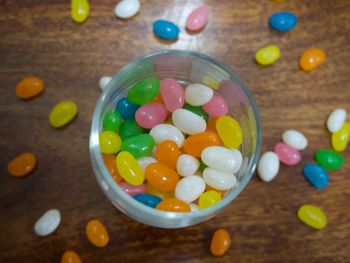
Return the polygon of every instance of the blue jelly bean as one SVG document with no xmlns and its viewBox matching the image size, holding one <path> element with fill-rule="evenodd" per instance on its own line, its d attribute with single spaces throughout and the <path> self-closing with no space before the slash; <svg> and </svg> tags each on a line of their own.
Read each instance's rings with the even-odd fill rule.
<svg viewBox="0 0 350 263">
<path fill-rule="evenodd" d="M 328 173 L 320 166 L 312 163 L 311 163 L 304 165 L 303 172 L 305 178 L 314 186 L 318 189 L 322 189 L 327 187 L 329 183 Z"/>
<path fill-rule="evenodd" d="M 153 32 L 160 38 L 167 40 L 172 40 L 177 38 L 179 34 L 179 30 L 178 26 L 171 22 L 164 20 L 158 20 L 153 23 Z"/>
<path fill-rule="evenodd" d="M 135 118 L 135 113 L 139 107 L 139 105 L 136 105 L 132 103 L 125 97 L 119 100 L 116 105 L 116 109 L 120 114 L 124 120 L 136 119 Z"/>
<path fill-rule="evenodd" d="M 134 196 L 135 199 L 147 206 L 154 208 L 163 200 L 157 196 L 156 196 L 149 194 L 138 194 Z"/>
<path fill-rule="evenodd" d="M 276 12 L 278 13 L 274 13 L 269 19 L 269 25 L 274 29 L 278 31 L 285 32 L 290 30 L 294 28 L 298 22 L 298 20 L 296 16 L 293 13 L 289 12 Z"/>
</svg>

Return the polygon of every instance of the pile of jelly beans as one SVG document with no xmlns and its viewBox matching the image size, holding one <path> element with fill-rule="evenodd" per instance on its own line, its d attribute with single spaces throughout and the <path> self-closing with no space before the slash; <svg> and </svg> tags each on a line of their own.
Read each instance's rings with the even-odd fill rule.
<svg viewBox="0 0 350 263">
<path fill-rule="evenodd" d="M 243 139 L 242 131 L 238 122 L 227 114 L 229 108 L 227 102 L 210 88 L 202 84 L 190 84 L 184 89 L 177 80 L 170 78 L 160 80 L 152 76 L 139 81 L 129 89 L 127 96 L 117 100 L 116 108 L 105 112 L 102 122 L 102 130 L 99 135 L 100 150 L 107 169 L 114 180 L 126 193 L 145 205 L 161 210 L 176 212 L 188 212 L 213 206 L 221 200 L 226 191 L 234 187 L 237 183 L 236 175 L 240 168 L 242 161 L 242 155 L 239 149 Z"/>
</svg>

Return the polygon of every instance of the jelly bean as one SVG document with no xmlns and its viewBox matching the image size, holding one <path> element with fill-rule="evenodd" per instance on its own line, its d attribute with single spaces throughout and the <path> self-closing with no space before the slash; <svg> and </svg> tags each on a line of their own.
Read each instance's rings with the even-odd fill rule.
<svg viewBox="0 0 350 263">
<path fill-rule="evenodd" d="M 141 185 L 144 181 L 144 172 L 134 157 L 128 152 L 122 151 L 117 155 L 116 160 L 118 171 L 122 178 L 127 182 L 132 185 L 137 185 L 135 186 Z"/>
<path fill-rule="evenodd" d="M 150 207 L 154 208 L 163 200 L 157 196 L 156 196 L 149 194 L 138 194 L 134 196 L 135 199 L 145 205 Z"/>
<path fill-rule="evenodd" d="M 189 204 L 189 205 L 191 209 L 191 212 L 194 212 L 199 210 L 199 209 L 198 205 L 197 205 L 193 203 Z"/>
<path fill-rule="evenodd" d="M 73 251 L 67 251 L 62 255 L 61 262 L 62 263 L 81 263 L 81 260 L 78 254 Z"/>
<path fill-rule="evenodd" d="M 191 209 L 189 205 L 183 201 L 175 198 L 169 198 L 171 199 L 166 199 L 160 202 L 155 208 L 163 211 L 174 212 L 191 212 Z"/>
<path fill-rule="evenodd" d="M 268 45 L 258 50 L 255 54 L 255 60 L 261 65 L 270 65 L 274 63 L 279 59 L 280 55 L 280 50 L 278 46 L 276 45 Z"/>
<path fill-rule="evenodd" d="M 221 198 L 222 198 L 226 195 L 224 194 L 228 191 L 223 190 L 219 190 L 214 188 L 207 184 L 206 187 L 205 191 L 207 192 L 210 191 L 215 191 L 219 193 Z"/>
<path fill-rule="evenodd" d="M 344 164 L 344 158 L 337 152 L 331 150 L 321 149 L 322 150 L 318 150 L 315 154 L 315 159 L 318 164 L 324 168 L 330 170 L 337 170 L 341 168 Z"/>
<path fill-rule="evenodd" d="M 162 97 L 160 93 L 150 102 L 153 103 L 160 103 L 164 104 L 163 98 Z"/>
<path fill-rule="evenodd" d="M 300 62 L 299 62 L 301 69 L 303 69 L 305 71 L 310 71 L 316 68 L 322 64 L 323 64 L 326 58 L 326 54 L 325 53 L 322 49 L 312 48 L 307 50 L 301 55 Z"/>
<path fill-rule="evenodd" d="M 178 146 L 178 147 L 182 147 L 183 144 L 185 139 L 184 136 L 180 130 L 176 127 L 172 125 L 168 124 L 158 124 L 151 129 L 149 134 L 154 138 L 157 144 L 158 144 L 166 140 L 170 140 L 175 142 Z"/>
<path fill-rule="evenodd" d="M 49 116 L 49 121 L 52 127 L 59 128 L 69 123 L 77 114 L 78 110 L 77 106 L 74 102 L 70 101 L 62 101 L 54 106 Z"/>
<path fill-rule="evenodd" d="M 297 150 L 290 146 L 284 143 L 277 143 L 275 147 L 274 146 L 274 151 L 278 156 L 279 160 L 284 164 L 290 166 L 292 166 L 298 164 L 301 160 L 301 155 Z"/>
<path fill-rule="evenodd" d="M 200 6 L 192 11 L 187 18 L 186 23 L 186 28 L 191 31 L 198 31 L 203 29 L 207 23 L 208 21 L 209 12 L 207 8 L 204 6 Z"/>
<path fill-rule="evenodd" d="M 327 120 L 327 129 L 332 133 L 339 131 L 345 123 L 347 114 L 346 110 L 345 110 L 341 108 L 337 108 L 330 113 Z"/>
<path fill-rule="evenodd" d="M 221 195 L 217 191 L 211 190 L 212 191 L 207 191 L 200 195 L 198 203 L 199 207 L 199 209 L 204 209 L 213 206 L 221 201 Z"/>
<path fill-rule="evenodd" d="M 204 181 L 201 177 L 193 175 L 191 175 L 181 179 L 177 184 L 175 190 L 175 197 L 187 203 L 190 203 L 197 199 L 204 191 L 206 186 Z"/>
<path fill-rule="evenodd" d="M 159 38 L 167 40 L 172 40 L 177 39 L 180 31 L 178 27 L 178 26 L 171 22 L 164 20 L 156 20 L 153 24 L 153 31 Z"/>
<path fill-rule="evenodd" d="M 201 160 L 207 165 L 219 171 L 225 172 L 236 173 L 240 168 L 242 161 L 242 156 L 241 154 L 237 149 L 231 150 L 221 146 L 209 146 L 203 150 L 201 156 Z"/>
<path fill-rule="evenodd" d="M 149 103 L 149 104 L 143 105 L 136 111 L 135 118 L 137 122 L 141 127 L 149 129 L 153 128 L 154 126 L 162 123 L 166 120 L 168 113 L 163 103 Z"/>
<path fill-rule="evenodd" d="M 220 229 L 216 230 L 212 238 L 210 246 L 210 250 L 213 256 L 223 256 L 228 250 L 231 245 L 231 241 L 230 234 L 224 229 Z"/>
<path fill-rule="evenodd" d="M 116 16 L 123 19 L 127 19 L 132 17 L 136 15 L 139 12 L 140 8 L 140 4 L 139 0 L 122 0 L 124 1 L 120 1 L 116 6 L 114 11 Z"/>
<path fill-rule="evenodd" d="M 242 130 L 238 122 L 234 119 L 229 116 L 225 115 L 220 117 L 219 117 L 216 122 L 216 126 L 217 132 L 224 145 L 225 146 L 232 149 L 233 148 L 237 148 L 241 145 L 243 138 Z"/>
<path fill-rule="evenodd" d="M 174 196 L 174 191 L 160 191 L 158 190 L 154 187 L 148 182 L 147 183 L 147 193 L 152 195 L 157 196 L 163 200 L 166 199 L 175 197 Z"/>
<path fill-rule="evenodd" d="M 191 105 L 196 106 L 200 106 L 205 104 L 209 102 L 212 98 L 214 93 L 213 94 L 213 89 L 210 88 L 202 84 L 191 84 L 186 88 L 185 93 L 185 101 Z"/>
<path fill-rule="evenodd" d="M 130 137 L 140 134 L 142 134 L 145 130 L 145 129 L 138 125 L 136 121 L 134 120 L 125 120 L 120 126 L 119 130 L 119 134 L 120 136 L 123 140 Z"/>
<path fill-rule="evenodd" d="M 116 110 L 121 114 L 122 118 L 126 120 L 130 120 L 135 118 L 135 114 L 137 110 L 139 107 L 139 105 L 134 104 L 130 102 L 127 98 L 124 97 L 119 100 L 116 105 Z"/>
<path fill-rule="evenodd" d="M 264 153 L 261 157 L 259 161 L 258 168 L 258 173 L 261 179 L 265 182 L 269 182 L 273 180 L 276 176 L 278 173 L 280 164 L 279 161 L 278 155 L 273 152 L 269 151 Z"/>
<path fill-rule="evenodd" d="M 152 76 L 141 80 L 134 85 L 128 92 L 127 97 L 130 102 L 138 105 L 142 105 L 146 104 L 150 102 L 158 95 L 160 88 L 160 81 L 156 78 Z"/>
<path fill-rule="evenodd" d="M 102 76 L 99 81 L 99 86 L 101 90 L 104 90 L 108 84 L 109 84 L 112 79 L 112 77 L 108 76 Z"/>
<path fill-rule="evenodd" d="M 185 109 L 178 109 L 172 113 L 172 120 L 175 126 L 179 129 L 185 133 L 190 134 L 194 134 L 199 133 L 205 131 L 206 127 L 206 123 L 204 119 L 201 118 L 201 117 L 194 113 Z"/>
<path fill-rule="evenodd" d="M 99 220 L 95 219 L 91 220 L 90 220 L 86 226 L 85 232 L 88 239 L 93 245 L 100 248 L 104 247 L 108 244 L 109 240 L 109 235 L 105 227 Z"/>
<path fill-rule="evenodd" d="M 324 212 L 318 207 L 313 205 L 307 204 L 300 206 L 297 213 L 298 218 L 304 223 L 310 227 L 316 229 L 322 229 L 326 227 L 327 223 L 327 218 Z"/>
<path fill-rule="evenodd" d="M 217 190 L 227 190 L 233 187 L 237 184 L 237 182 L 236 178 L 232 172 L 223 172 L 209 167 L 204 169 L 203 174 L 203 178 L 206 184 L 212 187 Z"/>
<path fill-rule="evenodd" d="M 18 177 L 24 176 L 28 174 L 32 171 L 33 171 L 36 165 L 37 161 L 35 155 L 32 153 L 26 152 L 17 156 L 8 163 L 7 168 L 8 173 L 13 176 Z"/>
<path fill-rule="evenodd" d="M 123 190 L 125 192 L 130 196 L 134 196 L 139 194 L 143 194 L 146 193 L 146 188 L 147 188 L 145 184 L 137 185 L 137 186 L 129 184 L 130 183 L 125 182 L 121 182 L 119 185 Z"/>
<path fill-rule="evenodd" d="M 116 166 L 116 157 L 112 154 L 104 154 L 102 155 L 104 163 L 111 176 L 117 184 L 118 183 L 122 181 L 122 180 L 121 176 L 120 176 Z"/>
<path fill-rule="evenodd" d="M 226 101 L 222 98 L 218 96 L 213 96 L 211 100 L 207 103 L 203 105 L 203 107 L 204 111 L 212 117 L 219 117 L 228 113 L 228 105 Z"/>
<path fill-rule="evenodd" d="M 314 186 L 318 189 L 323 189 L 327 187 L 329 183 L 328 174 L 321 166 L 311 163 L 308 164 L 304 165 L 303 170 L 304 177 Z"/>
<path fill-rule="evenodd" d="M 120 150 L 121 144 L 121 140 L 119 136 L 116 132 L 110 131 L 102 131 L 101 133 L 100 131 L 99 137 L 100 151 L 103 153 L 116 153 Z"/>
<path fill-rule="evenodd" d="M 145 156 L 147 157 L 142 157 L 138 159 L 137 160 L 138 163 L 143 170 L 145 170 L 148 165 L 152 163 L 156 163 L 157 161 L 156 159 L 150 156 Z"/>
<path fill-rule="evenodd" d="M 157 148 L 156 155 L 158 162 L 162 163 L 173 169 L 177 168 L 176 167 L 178 157 L 179 159 L 180 152 L 179 148 L 175 142 L 168 140 L 159 144 Z"/>
<path fill-rule="evenodd" d="M 346 122 L 345 122 L 340 130 L 332 134 L 331 139 L 331 141 L 333 149 L 339 152 L 341 152 L 345 150 L 349 141 L 350 131 L 350 123 Z"/>
<path fill-rule="evenodd" d="M 17 84 L 15 94 L 16 92 L 16 96 L 23 100 L 30 99 L 38 95 L 44 91 L 44 85 L 43 81 L 39 78 L 32 76 L 23 79 Z"/>
<path fill-rule="evenodd" d="M 290 12 L 276 12 L 278 13 L 274 13 L 269 19 L 269 23 L 270 27 L 278 31 L 285 32 L 286 32 L 292 29 L 297 25 L 298 21 L 297 17 L 292 13 Z"/>
<path fill-rule="evenodd" d="M 196 114 L 206 121 L 207 122 L 209 118 L 208 114 L 203 110 L 201 106 L 193 106 L 189 104 L 185 104 L 183 108 Z"/>
<path fill-rule="evenodd" d="M 184 104 L 184 90 L 176 80 L 171 78 L 167 78 L 160 81 L 160 93 L 164 101 L 165 106 L 169 112 L 173 112 L 177 109 L 182 108 Z"/>
<path fill-rule="evenodd" d="M 216 122 L 218 118 L 215 118 L 211 117 L 208 122 L 207 125 L 207 129 L 216 133 Z"/>
<path fill-rule="evenodd" d="M 306 137 L 300 132 L 296 130 L 287 130 L 283 132 L 282 137 L 283 142 L 297 150 L 303 150 L 307 147 L 308 143 L 308 141 Z"/>
<path fill-rule="evenodd" d="M 105 115 L 103 119 L 103 123 L 102 126 L 104 130 L 116 131 L 119 127 L 121 123 L 122 120 L 119 112 L 115 110 L 109 110 Z"/>
<path fill-rule="evenodd" d="M 37 235 L 42 237 L 50 234 L 54 232 L 58 227 L 60 223 L 61 219 L 61 215 L 58 209 L 51 209 L 47 211 L 36 221 L 36 222 L 34 226 L 34 230 Z"/>
<path fill-rule="evenodd" d="M 146 169 L 145 170 L 146 177 L 150 184 L 160 191 L 170 191 L 175 190 L 176 184 L 178 183 L 179 179 L 179 175 L 173 170 L 167 166 L 163 164 L 159 163 L 153 163 L 149 165 L 148 165 Z"/>
<path fill-rule="evenodd" d="M 181 154 L 177 160 L 176 167 L 178 174 L 183 177 L 193 175 L 199 168 L 199 161 L 194 157 L 190 155 L 186 154 Z"/>
<path fill-rule="evenodd" d="M 123 141 L 121 145 L 121 151 L 125 151 L 129 152 L 137 159 L 146 156 L 150 154 L 155 144 L 153 137 L 148 134 L 140 134 L 128 138 Z"/>
<path fill-rule="evenodd" d="M 78 23 L 82 23 L 83 22 L 88 18 L 89 14 L 89 2 L 86 0 L 71 0 L 71 16 L 74 21 Z"/>
<path fill-rule="evenodd" d="M 184 152 L 198 158 L 199 157 L 200 157 L 202 152 L 206 147 L 219 145 L 219 140 L 218 136 L 214 133 L 209 131 L 205 131 L 207 132 L 198 133 L 194 135 L 189 136 L 185 141 L 183 146 Z"/>
</svg>

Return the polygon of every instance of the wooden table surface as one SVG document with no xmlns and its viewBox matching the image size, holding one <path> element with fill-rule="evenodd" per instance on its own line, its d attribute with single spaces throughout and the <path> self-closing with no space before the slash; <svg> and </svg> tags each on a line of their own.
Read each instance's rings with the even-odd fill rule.
<svg viewBox="0 0 350 263">
<path fill-rule="evenodd" d="M 281 3 L 268 0 L 241 0 L 171 1 L 141 0 L 142 6 L 140 13 L 132 19 L 124 21 L 115 18 L 113 10 L 117 1 L 101 0 L 90 1 L 91 11 L 86 23 L 79 25 L 71 21 L 69 1 L 0 0 L 0 232 L 0 262 L 59 262 L 63 251 L 72 249 L 78 252 L 84 262 L 318 262 L 350 262 L 350 146 L 343 154 L 346 164 L 340 171 L 330 173 L 330 185 L 325 190 L 317 190 L 306 182 L 301 173 L 303 163 L 312 161 L 314 152 L 321 148 L 330 148 L 330 136 L 325 129 L 325 118 L 333 108 L 342 107 L 350 111 L 350 3 L 346 0 L 291 0 Z M 112 75 L 130 60 L 153 51 L 163 49 L 181 49 L 197 51 L 210 55 L 231 66 L 241 77 L 253 93 L 260 111 L 263 129 L 263 151 L 272 150 L 285 129 L 299 129 L 308 137 L 309 147 L 302 154 L 302 165 L 281 168 L 278 177 L 268 185 L 255 176 L 242 193 L 228 208 L 210 221 L 186 229 L 174 230 L 158 229 L 135 222 L 114 208 L 97 186 L 90 163 L 88 143 L 92 114 L 100 91 L 97 80 L 103 75 Z M 51 108 L 61 100 L 74 100 L 80 108 L 78 118 L 64 129 L 54 129 L 49 126 L 48 117 Z M 296 217 L 297 208 L 304 203 L 314 204 L 322 208 L 328 216 L 329 226 L 321 231 L 315 231 L 302 224 Z M 35 172 L 23 178 L 12 178 L 6 171 L 6 164 L 15 156 L 24 151 L 34 152 L 39 160 Z M 42 95 L 30 101 L 21 101 L 15 95 L 15 85 L 26 75 L 35 75 L 44 79 L 46 89 Z M 44 238 L 37 237 L 33 230 L 34 223 L 41 214 L 52 207 L 62 212 L 62 221 L 57 231 Z M 87 220 L 99 218 L 108 228 L 111 241 L 106 248 L 100 249 L 92 246 L 85 237 L 84 231 Z M 188 34 L 183 28 L 187 16 L 192 9 L 203 3 L 210 9 L 210 21 L 204 31 L 198 34 Z M 327 53 L 327 62 L 314 72 L 306 73 L 298 70 L 298 60 L 303 51 L 311 47 L 322 47 Z M 160 42 L 152 33 L 151 23 L 158 18 L 170 19 L 182 27 L 178 41 L 171 43 Z M 293 11 L 300 22 L 293 31 L 281 34 L 272 30 L 267 25 L 268 17 L 275 11 Z M 210 255 L 209 244 L 213 231 L 221 226 L 232 234 L 232 246 L 226 256 L 217 259 Z M 282 53 L 280 60 L 272 66 L 263 68 L 254 63 L 254 54 L 257 49 L 271 43 L 278 44 Z"/>
</svg>

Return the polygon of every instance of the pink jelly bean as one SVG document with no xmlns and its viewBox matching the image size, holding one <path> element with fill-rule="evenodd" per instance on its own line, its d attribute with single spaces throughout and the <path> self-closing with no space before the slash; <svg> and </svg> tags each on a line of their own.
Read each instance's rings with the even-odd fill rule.
<svg viewBox="0 0 350 263">
<path fill-rule="evenodd" d="M 278 156 L 279 160 L 284 164 L 290 166 L 292 166 L 298 164 L 301 160 L 301 154 L 297 150 L 290 146 L 284 143 L 279 143 L 275 145 L 274 151 Z"/>
<path fill-rule="evenodd" d="M 226 101 L 222 98 L 217 96 L 213 96 L 213 98 L 207 103 L 202 106 L 205 112 L 209 114 L 210 116 L 215 117 L 220 117 L 218 116 L 226 115 L 228 111 L 228 105 Z"/>
<path fill-rule="evenodd" d="M 188 30 L 195 31 L 202 30 L 200 29 L 204 28 L 208 21 L 208 17 L 209 13 L 207 8 L 203 6 L 200 6 L 192 11 L 188 17 L 186 21 L 186 27 Z"/>
<path fill-rule="evenodd" d="M 156 125 L 159 124 L 163 123 L 166 119 L 168 113 L 163 103 L 150 103 L 148 104 L 142 105 L 141 107 L 136 110 L 135 117 L 136 121 L 140 126 L 145 128 L 150 129 Z"/>
<path fill-rule="evenodd" d="M 166 108 L 169 112 L 173 112 L 177 109 L 182 108 L 184 104 L 184 91 L 183 89 L 175 79 L 169 78 L 167 78 L 160 81 L 160 91 L 161 97 L 162 97 Z"/>
<path fill-rule="evenodd" d="M 136 194 L 141 194 L 146 193 L 147 187 L 145 184 L 143 184 L 136 186 L 130 184 L 126 182 L 121 182 L 119 185 L 128 195 L 133 196 L 138 195 Z"/>
</svg>

